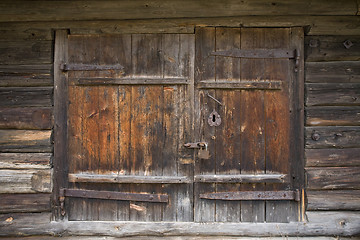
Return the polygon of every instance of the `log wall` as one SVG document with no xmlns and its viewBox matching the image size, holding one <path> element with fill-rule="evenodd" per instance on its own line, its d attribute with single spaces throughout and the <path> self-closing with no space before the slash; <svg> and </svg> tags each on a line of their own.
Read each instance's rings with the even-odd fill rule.
<svg viewBox="0 0 360 240">
<path fill-rule="evenodd" d="M 67 29 L 74 34 L 115 33 L 193 33 L 196 26 L 265 27 L 281 27 L 304 26 L 306 30 L 305 43 L 305 147 L 307 216 L 327 216 L 330 232 L 302 228 L 284 232 L 290 235 L 349 235 L 358 234 L 360 212 L 360 181 L 360 30 L 359 1 L 330 1 L 326 0 L 310 1 L 303 1 L 289 5 L 289 1 L 284 0 L 270 1 L 259 0 L 253 1 L 200 1 L 188 3 L 174 0 L 165 2 L 127 1 L 120 6 L 114 1 L 36 1 L 27 2 L 1 1 L 0 6 L 0 186 L 0 235 L 35 234 L 55 234 L 63 231 L 63 224 L 54 230 L 48 229 L 51 209 L 53 138 L 53 65 L 54 29 Z M 18 219 L 27 223 L 25 227 L 8 226 Z M 38 230 L 29 228 L 29 224 L 34 219 L 34 224 L 40 222 Z M 321 227 L 321 222 L 314 225 Z M 124 236 L 130 234 L 125 230 Z"/>
</svg>

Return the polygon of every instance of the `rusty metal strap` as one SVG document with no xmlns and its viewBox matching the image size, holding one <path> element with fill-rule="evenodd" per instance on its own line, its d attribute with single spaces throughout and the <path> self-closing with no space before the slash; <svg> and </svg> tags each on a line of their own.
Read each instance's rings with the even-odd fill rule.
<svg viewBox="0 0 360 240">
<path fill-rule="evenodd" d="M 200 198 L 204 199 L 219 200 L 227 200 L 231 201 L 244 200 L 289 200 L 300 201 L 300 193 L 299 189 L 294 191 L 248 191 L 228 192 L 224 192 L 210 193 L 200 194 Z"/>
<path fill-rule="evenodd" d="M 66 64 L 66 63 L 60 65 L 60 69 L 63 71 L 93 71 L 112 70 L 123 70 L 124 68 L 123 66 L 119 64 L 111 65 L 106 65 L 88 64 Z"/>
<path fill-rule="evenodd" d="M 168 195 L 166 194 L 157 194 L 135 193 L 122 192 L 108 191 L 96 191 L 92 190 L 74 189 L 61 189 L 60 193 L 60 197 L 64 197 L 87 198 L 95 199 L 116 200 L 135 201 L 146 202 L 150 202 L 167 203 L 168 201 Z"/>
<path fill-rule="evenodd" d="M 211 55 L 214 56 L 233 57 L 236 58 L 288 58 L 288 59 L 292 58 L 296 58 L 297 53 L 295 49 L 231 49 L 233 50 L 211 52 Z"/>
</svg>

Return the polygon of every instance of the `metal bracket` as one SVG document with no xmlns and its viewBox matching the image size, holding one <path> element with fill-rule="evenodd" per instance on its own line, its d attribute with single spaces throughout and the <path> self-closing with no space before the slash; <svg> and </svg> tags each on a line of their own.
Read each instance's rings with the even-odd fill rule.
<svg viewBox="0 0 360 240">
<path fill-rule="evenodd" d="M 186 143 L 185 142 L 184 147 L 191 149 L 198 149 L 203 148 L 209 144 L 205 142 L 195 142 L 193 143 Z"/>
</svg>

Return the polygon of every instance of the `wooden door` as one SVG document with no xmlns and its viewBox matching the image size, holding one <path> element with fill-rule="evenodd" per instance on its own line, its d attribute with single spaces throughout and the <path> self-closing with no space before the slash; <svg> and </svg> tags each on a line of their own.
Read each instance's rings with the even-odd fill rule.
<svg viewBox="0 0 360 240">
<path fill-rule="evenodd" d="M 183 147 L 184 143 L 192 140 L 192 100 L 194 45 L 194 36 L 178 34 L 125 34 L 121 35 L 68 35 L 68 62 L 64 64 L 63 69 L 68 75 L 68 159 L 69 165 L 68 176 L 69 186 L 62 193 L 66 198 L 66 214 L 70 220 L 115 220 L 148 221 L 193 221 L 192 164 L 193 151 Z"/>
<path fill-rule="evenodd" d="M 207 27 L 196 29 L 195 79 L 196 99 L 197 139 L 206 143 L 210 158 L 196 158 L 195 178 L 195 221 L 204 222 L 286 222 L 299 220 L 299 202 L 294 201 L 297 193 L 292 191 L 300 187 L 302 180 L 300 166 L 301 147 L 296 144 L 301 144 L 301 115 L 298 75 L 301 60 L 300 54 L 302 43 L 302 28 L 221 28 Z M 219 117 L 222 123 L 215 123 Z"/>
</svg>

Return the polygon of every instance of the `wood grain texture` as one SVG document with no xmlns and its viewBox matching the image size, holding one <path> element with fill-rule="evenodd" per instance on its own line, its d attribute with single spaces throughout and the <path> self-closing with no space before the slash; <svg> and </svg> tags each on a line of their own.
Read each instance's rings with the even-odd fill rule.
<svg viewBox="0 0 360 240">
<path fill-rule="evenodd" d="M 0 108 L 0 128 L 5 129 L 33 129 L 40 130 L 51 129 L 53 125 L 53 115 L 52 108 L 45 108 Z"/>
<path fill-rule="evenodd" d="M 305 148 L 355 148 L 359 147 L 360 140 L 360 136 L 359 134 L 360 128 L 356 126 L 354 127 L 345 127 L 339 126 L 341 127 L 333 126 L 335 127 L 328 126 L 330 127 L 306 127 L 305 134 Z M 317 140 L 312 138 L 313 134 L 317 134 L 321 137 Z"/>
<path fill-rule="evenodd" d="M 0 213 L 29 212 L 50 212 L 50 200 L 51 194 L 46 193 L 28 194 L 16 194 L 12 193 L 10 194 L 0 194 Z"/>
<path fill-rule="evenodd" d="M 306 168 L 307 182 L 307 186 L 309 190 L 321 190 L 342 189 L 360 189 L 359 181 L 360 182 L 359 174 L 360 176 L 360 167 L 313 167 L 311 168 Z"/>
<path fill-rule="evenodd" d="M 325 62 L 306 62 L 305 67 L 306 82 L 309 83 L 337 83 L 335 82 L 342 83 L 360 83 L 360 69 L 359 62 L 355 61 L 327 61 Z"/>
<path fill-rule="evenodd" d="M 0 153 L 0 168 L 3 169 L 48 169 L 52 166 L 50 166 L 50 162 L 52 157 L 52 153 Z"/>
<path fill-rule="evenodd" d="M 339 107 L 335 106 L 336 107 L 328 106 L 322 106 L 320 107 L 308 107 L 305 112 L 306 116 L 306 125 L 309 126 L 356 126 L 360 125 L 360 107 L 342 107 L 344 106 Z"/>
<path fill-rule="evenodd" d="M 306 149 L 305 152 L 306 163 L 306 167 L 323 167 L 350 166 L 348 167 L 355 166 L 360 166 L 360 148 L 349 148 L 347 149 Z"/>
<path fill-rule="evenodd" d="M 248 2 L 229 1 L 225 5 L 213 0 L 209 2 L 200 1 L 196 3 L 185 1 L 156 2 L 152 3 L 141 1 L 134 2 L 127 1 L 120 4 L 110 1 L 106 1 L 100 4 L 99 2 L 85 1 L 71 2 L 64 4 L 60 1 L 54 1 L 51 4 L 45 1 L 37 1 L 32 4 L 25 1 L 21 3 L 23 8 L 19 9 L 10 1 L 3 1 L 1 5 L 1 15 L 0 22 L 27 21 L 72 20 L 125 19 L 142 19 L 165 18 L 204 17 L 254 15 L 264 15 L 265 10 L 267 15 L 286 15 L 290 13 L 294 15 L 356 15 L 357 11 L 357 6 L 356 1 L 348 1 L 341 4 L 336 1 L 307 1 L 292 3 L 282 0 L 278 0 L 272 3 L 260 0 Z M 81 12 L 79 9 L 85 9 Z M 206 11 L 201 10 L 206 9 Z"/>
<path fill-rule="evenodd" d="M 360 37 L 356 36 L 306 36 L 305 39 L 305 60 L 308 62 L 334 61 L 356 61 L 360 60 Z M 343 43 L 350 40 L 348 47 L 345 47 Z"/>
<path fill-rule="evenodd" d="M 34 106 L 43 107 L 48 107 L 52 106 L 53 101 L 52 100 L 52 96 L 53 88 L 51 87 L 21 87 L 12 88 L 0 87 L 0 107 L 29 107 Z"/>
<path fill-rule="evenodd" d="M 306 195 L 308 200 L 307 209 L 310 211 L 327 210 L 325 211 L 338 210 L 349 210 L 356 211 L 360 210 L 360 191 L 356 190 L 334 190 L 330 191 L 307 191 Z"/>
</svg>

